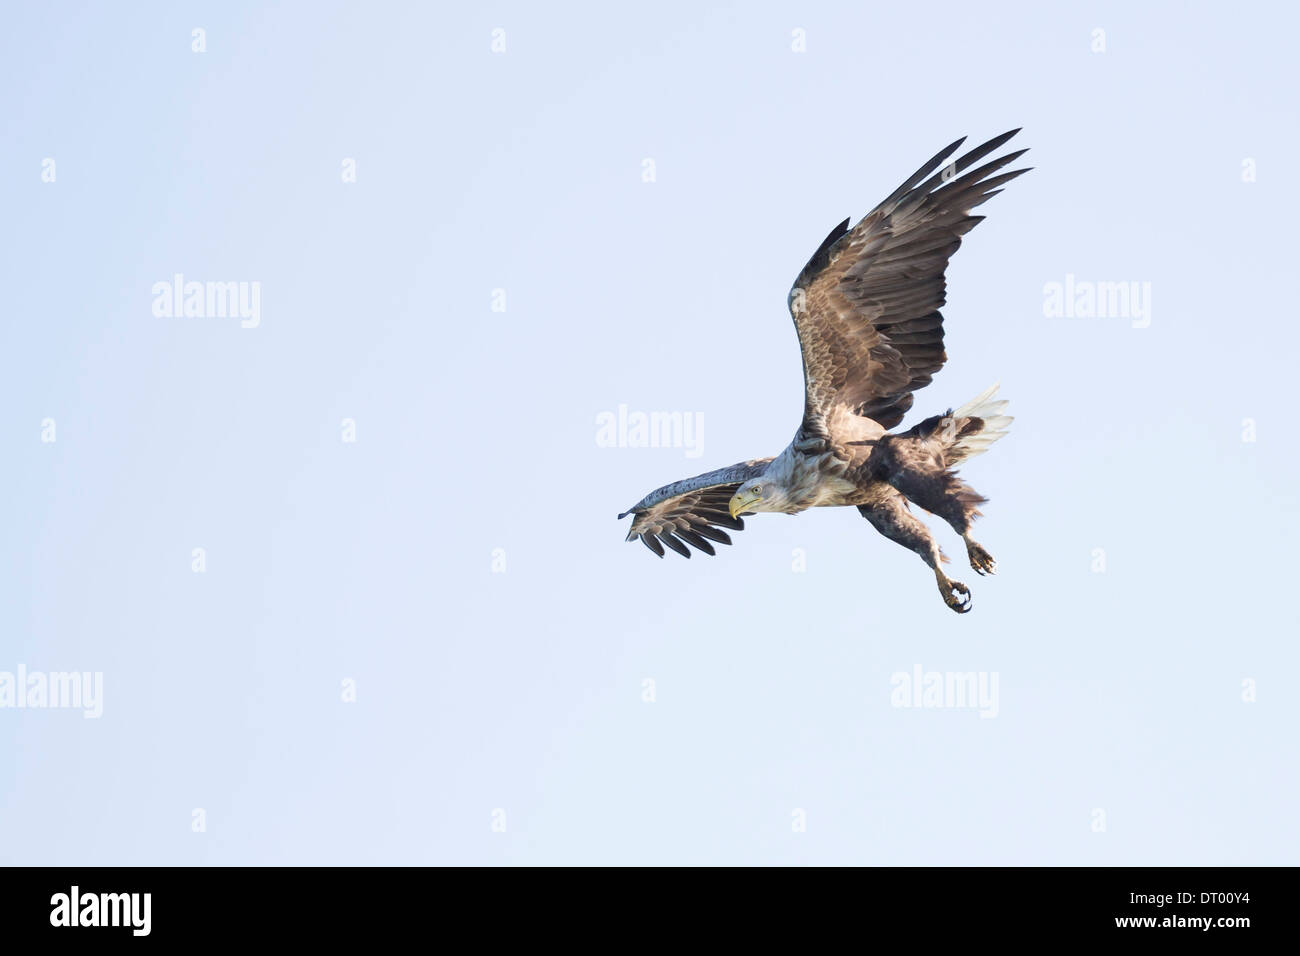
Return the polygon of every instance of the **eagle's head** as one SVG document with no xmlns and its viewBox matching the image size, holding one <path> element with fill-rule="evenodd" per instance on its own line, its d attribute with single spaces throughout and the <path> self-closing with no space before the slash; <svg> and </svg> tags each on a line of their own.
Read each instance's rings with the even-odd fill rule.
<svg viewBox="0 0 1300 956">
<path fill-rule="evenodd" d="M 768 474 L 744 481 L 730 500 L 728 506 L 730 514 L 734 518 L 743 513 L 752 512 L 782 512 L 790 510 L 792 504 L 786 488 Z"/>
</svg>

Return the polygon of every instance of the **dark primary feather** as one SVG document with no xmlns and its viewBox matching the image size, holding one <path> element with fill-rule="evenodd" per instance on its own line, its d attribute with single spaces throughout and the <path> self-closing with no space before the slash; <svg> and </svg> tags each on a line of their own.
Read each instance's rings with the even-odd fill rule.
<svg viewBox="0 0 1300 956">
<path fill-rule="evenodd" d="M 802 434 L 812 437 L 828 435 L 828 419 L 839 406 L 874 420 L 887 429 L 895 427 L 912 404 L 914 391 L 927 385 L 945 362 L 941 308 L 945 301 L 944 271 L 962 236 L 983 219 L 969 212 L 1000 191 L 1000 187 L 1029 169 L 994 174 L 1027 151 L 1015 151 L 971 170 L 972 166 L 1007 142 L 1018 131 L 1013 129 L 949 162 L 964 140 L 958 140 L 934 156 L 851 229 L 846 221 L 833 229 L 798 276 L 790 294 L 790 305 L 803 355 L 806 397 Z"/>
<path fill-rule="evenodd" d="M 660 558 L 664 556 L 666 547 L 688 558 L 692 555 L 689 545 L 706 554 L 713 555 L 717 552 L 709 541 L 731 545 L 730 536 L 720 528 L 744 530 L 743 519 L 730 517 L 728 502 L 743 482 L 761 474 L 772 459 L 768 457 L 740 463 L 670 484 L 652 492 L 619 517 L 635 514 L 627 540 L 639 539 Z"/>
</svg>

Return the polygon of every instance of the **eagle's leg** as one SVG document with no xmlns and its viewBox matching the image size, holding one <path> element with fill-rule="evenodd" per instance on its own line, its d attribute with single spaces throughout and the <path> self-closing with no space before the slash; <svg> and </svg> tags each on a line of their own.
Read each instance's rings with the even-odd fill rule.
<svg viewBox="0 0 1300 956">
<path fill-rule="evenodd" d="M 945 603 L 956 612 L 964 613 L 970 610 L 972 604 L 969 590 L 963 583 L 950 579 L 943 573 L 941 565 L 946 559 L 926 526 L 908 510 L 904 498 L 898 494 L 891 494 L 878 501 L 858 507 L 859 512 L 884 536 L 917 553 L 934 572 L 939 589 Z"/>
<path fill-rule="evenodd" d="M 881 478 L 917 505 L 949 523 L 965 542 L 971 567 L 981 575 L 996 573 L 996 562 L 986 549 L 972 538 L 971 528 L 974 519 L 982 514 L 977 507 L 988 500 L 951 472 L 937 463 L 918 442 L 895 440 L 884 444 L 885 466 L 877 471 Z"/>
</svg>

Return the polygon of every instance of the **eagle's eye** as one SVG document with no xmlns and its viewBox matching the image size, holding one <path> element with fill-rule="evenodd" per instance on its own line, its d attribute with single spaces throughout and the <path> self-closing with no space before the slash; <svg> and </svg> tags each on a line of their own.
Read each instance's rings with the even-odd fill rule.
<svg viewBox="0 0 1300 956">
<path fill-rule="evenodd" d="M 752 490 L 755 495 L 761 495 L 762 491 L 762 485 L 755 485 Z"/>
</svg>

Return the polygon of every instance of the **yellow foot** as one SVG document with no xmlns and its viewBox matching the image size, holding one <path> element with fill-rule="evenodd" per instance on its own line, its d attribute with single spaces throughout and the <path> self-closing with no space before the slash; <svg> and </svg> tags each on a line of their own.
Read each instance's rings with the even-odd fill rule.
<svg viewBox="0 0 1300 956">
<path fill-rule="evenodd" d="M 939 590 L 947 606 L 958 613 L 966 613 L 972 608 L 972 600 L 968 587 L 961 582 L 949 579 L 942 575 L 937 575 L 939 582 Z"/>
<path fill-rule="evenodd" d="M 981 576 L 996 573 L 997 565 L 992 556 L 980 545 L 972 540 L 967 540 L 968 557 L 972 568 Z"/>
</svg>

